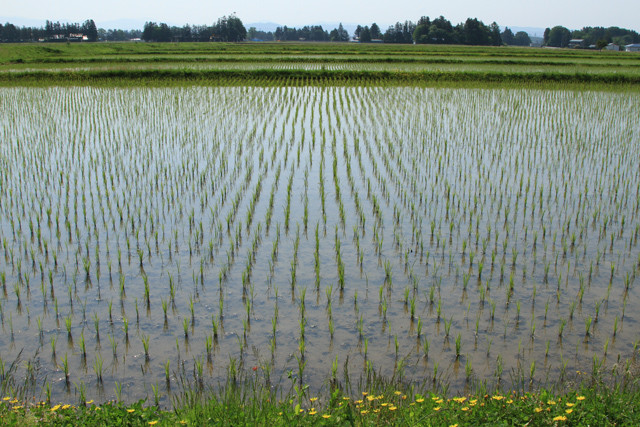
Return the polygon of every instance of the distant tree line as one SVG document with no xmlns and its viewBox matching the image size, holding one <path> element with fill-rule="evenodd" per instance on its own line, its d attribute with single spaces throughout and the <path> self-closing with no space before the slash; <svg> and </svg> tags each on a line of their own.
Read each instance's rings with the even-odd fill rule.
<svg viewBox="0 0 640 427">
<path fill-rule="evenodd" d="M 554 47 L 568 47 L 571 40 L 583 40 L 577 47 L 587 48 L 591 46 L 602 48 L 608 44 L 613 43 L 622 46 L 635 43 L 640 43 L 640 36 L 636 31 L 615 27 L 585 27 L 580 30 L 571 31 L 565 27 L 561 26 L 555 26 L 554 28 L 545 28 L 543 41 L 544 45 Z"/>
<path fill-rule="evenodd" d="M 197 41 L 213 41 L 236 42 L 244 41 L 247 36 L 247 32 L 241 20 L 235 15 L 220 17 L 215 24 L 211 26 L 192 26 L 186 25 L 182 27 L 170 27 L 165 23 L 146 22 L 142 34 L 142 39 L 146 41 L 159 42 L 165 42 L 172 41 L 176 42 Z"/>
<path fill-rule="evenodd" d="M 502 40 L 500 30 L 498 24 L 494 22 L 490 25 L 486 25 L 481 21 L 475 18 L 468 18 L 465 22 L 454 26 L 447 19 L 442 16 L 431 21 L 429 17 L 421 17 L 413 31 L 413 39 L 416 43 L 427 44 L 455 44 L 478 45 L 493 45 L 497 46 L 502 44 Z M 385 43 L 387 41 L 385 32 Z"/>
<path fill-rule="evenodd" d="M 522 30 L 514 34 L 508 27 L 501 32 L 496 22 L 487 25 L 476 18 L 468 18 L 465 22 L 454 25 L 442 16 L 432 20 L 427 16 L 423 16 L 415 23 L 411 21 L 398 22 L 388 27 L 384 33 L 376 23 L 366 26 L 358 25 L 352 38 L 341 24 L 329 32 L 320 25 L 297 28 L 284 26 L 278 28 L 273 32 L 261 31 L 253 27 L 246 30 L 240 18 L 234 14 L 219 18 L 213 25 L 198 25 L 170 26 L 166 23 L 146 22 L 142 30 L 98 29 L 91 18 L 81 24 L 53 22 L 47 20 L 44 27 L 18 27 L 10 23 L 0 24 L 0 42 L 65 41 L 87 40 L 122 41 L 140 38 L 145 41 L 156 42 L 198 42 L 213 41 L 238 42 L 246 40 L 277 41 L 299 41 L 346 42 L 351 40 L 365 42 L 436 44 L 501 45 L 529 46 L 531 42 L 529 35 Z M 555 47 L 568 47 L 571 41 L 582 40 L 577 47 L 603 47 L 610 43 L 621 45 L 640 43 L 640 36 L 636 31 L 615 27 L 585 27 L 580 30 L 571 31 L 564 26 L 555 26 L 544 31 L 543 45 Z"/>
<path fill-rule="evenodd" d="M 83 24 L 75 23 L 66 23 L 54 22 L 47 20 L 44 27 L 18 27 L 10 23 L 0 24 L 0 41 L 5 42 L 20 42 L 43 41 L 65 41 L 81 39 L 84 35 L 88 41 L 98 41 L 98 30 L 93 20 L 88 18 Z"/>
</svg>

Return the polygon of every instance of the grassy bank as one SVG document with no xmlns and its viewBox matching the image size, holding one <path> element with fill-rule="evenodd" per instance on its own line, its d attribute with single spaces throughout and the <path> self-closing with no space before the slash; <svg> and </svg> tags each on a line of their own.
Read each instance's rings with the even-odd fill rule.
<svg viewBox="0 0 640 427">
<path fill-rule="evenodd" d="M 598 386 L 580 388 L 573 392 L 558 395 L 545 390 L 534 393 L 486 394 L 452 397 L 430 394 L 411 394 L 411 390 L 386 390 L 379 393 L 364 393 L 354 398 L 345 396 L 337 390 L 327 397 L 306 397 L 299 400 L 295 396 L 282 400 L 272 400 L 273 396 L 262 391 L 227 388 L 208 397 L 192 395 L 172 410 L 162 410 L 143 401 L 130 405 L 112 402 L 96 406 L 91 400 L 80 405 L 22 402 L 9 396 L 4 397 L 0 406 L 0 422 L 9 425 L 32 425 L 44 423 L 51 425 L 175 425 L 179 424 L 194 425 L 214 424 L 221 425 L 482 425 L 638 425 L 640 421 L 640 393 L 619 388 L 613 390 Z"/>
</svg>

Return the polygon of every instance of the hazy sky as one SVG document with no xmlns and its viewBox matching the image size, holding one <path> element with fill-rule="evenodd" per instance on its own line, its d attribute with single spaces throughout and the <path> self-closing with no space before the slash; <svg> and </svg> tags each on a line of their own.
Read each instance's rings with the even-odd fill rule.
<svg viewBox="0 0 640 427">
<path fill-rule="evenodd" d="M 353 0 L 322 0 L 318 1 L 270 0 L 207 1 L 197 0 L 119 0 L 99 1 L 77 0 L 54 1 L 48 0 L 34 0 L 14 1 L 4 0 L 0 12 L 3 16 L 42 20 L 46 19 L 79 22 L 92 17 L 100 27 L 102 22 L 126 19 L 141 21 L 151 20 L 175 25 L 190 24 L 212 24 L 218 17 L 235 12 L 244 23 L 269 22 L 292 26 L 325 22 L 340 22 L 366 25 L 376 21 L 384 29 L 393 22 L 408 20 L 416 21 L 421 16 L 426 15 L 432 18 L 443 15 L 454 24 L 462 22 L 468 17 L 476 17 L 488 24 L 495 20 L 500 26 L 547 27 L 562 25 L 572 29 L 578 29 L 584 26 L 618 26 L 640 31 L 640 2 L 629 0 L 534 0 L 446 0 L 442 1 L 422 0 L 402 0 L 398 1 L 380 0 L 357 1 Z"/>
</svg>

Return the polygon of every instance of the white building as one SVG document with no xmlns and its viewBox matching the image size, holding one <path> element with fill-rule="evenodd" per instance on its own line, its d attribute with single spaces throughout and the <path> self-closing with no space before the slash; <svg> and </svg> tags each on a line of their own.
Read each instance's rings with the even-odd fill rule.
<svg viewBox="0 0 640 427">
<path fill-rule="evenodd" d="M 633 52 L 640 52 L 640 44 L 630 44 L 625 46 L 626 51 Z"/>
<path fill-rule="evenodd" d="M 620 49 L 621 48 L 617 45 L 613 43 L 609 43 L 605 48 L 606 50 L 615 51 L 619 51 Z"/>
</svg>

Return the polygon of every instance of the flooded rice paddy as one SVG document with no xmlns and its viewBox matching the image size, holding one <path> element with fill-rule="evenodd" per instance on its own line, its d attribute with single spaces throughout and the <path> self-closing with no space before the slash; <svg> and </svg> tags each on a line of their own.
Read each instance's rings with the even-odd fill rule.
<svg viewBox="0 0 640 427">
<path fill-rule="evenodd" d="M 359 383 L 376 374 L 461 392 L 475 384 L 533 387 L 554 384 L 582 370 L 620 368 L 635 354 L 640 336 L 637 274 L 640 270 L 640 156 L 639 95 L 621 93 L 475 89 L 290 87 L 262 88 L 196 88 L 112 89 L 88 88 L 0 89 L 0 319 L 0 373 L 5 389 L 28 386 L 38 396 L 49 392 L 56 401 L 75 401 L 80 393 L 98 401 L 118 398 L 131 401 L 157 394 L 166 404 L 181 377 L 213 386 L 240 370 L 268 378 L 274 387 L 302 383 L 320 391 L 331 381 Z"/>
</svg>

